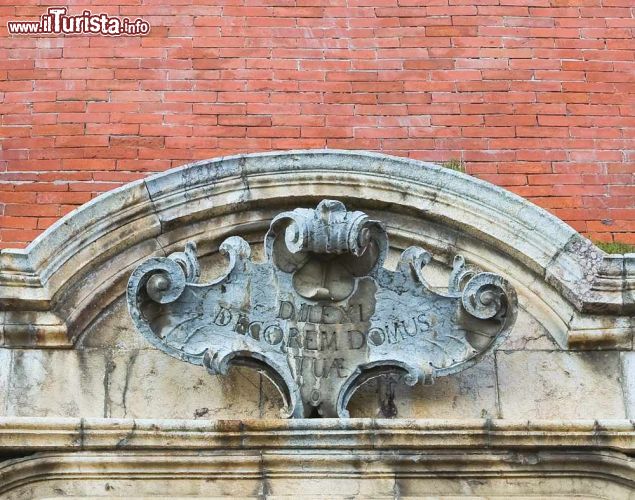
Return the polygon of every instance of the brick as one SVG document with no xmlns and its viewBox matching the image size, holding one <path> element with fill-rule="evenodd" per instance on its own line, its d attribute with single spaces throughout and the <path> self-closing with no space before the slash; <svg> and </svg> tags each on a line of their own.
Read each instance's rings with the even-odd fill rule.
<svg viewBox="0 0 635 500">
<path fill-rule="evenodd" d="M 115 160 L 111 159 L 63 159 L 62 164 L 63 168 L 71 170 L 107 170 L 114 169 L 115 165 Z"/>
<path fill-rule="evenodd" d="M 53 215 L 1 215 L 0 245 L 21 245 L 93 194 L 194 159 L 255 150 L 334 147 L 374 150 L 440 162 L 461 155 L 472 173 L 531 198 L 579 228 L 610 239 L 622 235 L 631 242 L 633 233 L 629 222 L 595 226 L 591 220 L 632 221 L 635 109 L 632 1 L 621 0 L 485 0 L 398 0 L 353 0 L 347 5 L 331 0 L 226 0 L 217 6 L 176 0 L 167 3 L 103 0 L 103 9 L 115 15 L 139 16 L 153 21 L 150 37 L 110 39 L 106 37 L 16 38 L 0 54 L 0 85 L 2 152 L 0 191 L 10 205 L 53 207 Z M 0 7 L 8 15 L 42 14 L 36 6 Z M 584 193 L 580 186 L 604 187 L 603 196 Z"/>
<path fill-rule="evenodd" d="M 107 146 L 109 143 L 109 138 L 106 136 L 57 136 L 54 143 L 55 147 L 65 148 L 67 147 L 78 148 L 100 146 Z"/>
<path fill-rule="evenodd" d="M 278 149 L 285 150 L 289 149 L 312 148 L 323 148 L 327 145 L 327 140 L 323 138 L 309 139 L 301 138 L 303 139 L 284 138 L 282 139 L 272 139 L 271 144 L 271 149 Z"/>
<path fill-rule="evenodd" d="M 162 147 L 164 143 L 164 139 L 161 137 L 149 137 L 127 136 L 112 136 L 110 139 L 110 145 L 116 147 L 116 146 L 131 147 Z"/>
<path fill-rule="evenodd" d="M 300 127 L 275 127 L 275 128 L 266 126 L 264 127 L 259 127 L 251 126 L 246 129 L 246 133 L 247 137 L 264 137 L 279 138 L 296 137 L 300 137 Z"/>
<path fill-rule="evenodd" d="M 444 126 L 470 126 L 481 125 L 484 123 L 484 119 L 482 115 L 462 115 L 437 115 L 431 117 L 431 124 L 437 126 L 441 125 Z"/>
<path fill-rule="evenodd" d="M 65 191 L 61 192 L 54 192 L 38 193 L 36 203 L 41 204 L 81 204 L 85 203 L 91 199 L 90 193 L 74 192 Z"/>
<path fill-rule="evenodd" d="M 326 128 L 318 127 L 301 127 L 301 137 L 314 138 L 340 138 L 351 137 L 353 136 L 353 132 L 352 128 L 348 127 L 330 127 Z"/>
<path fill-rule="evenodd" d="M 426 28 L 426 36 L 431 37 L 466 37 L 475 36 L 477 33 L 477 26 L 430 26 Z"/>
<path fill-rule="evenodd" d="M 6 204 L 4 210 L 4 216 L 26 217 L 49 216 L 60 216 L 60 210 L 58 205 L 44 204 Z"/>
<path fill-rule="evenodd" d="M 42 233 L 41 232 L 43 231 L 22 229 L 16 230 L 9 229 L 5 230 L 3 228 L 0 232 L 0 244 L 9 248 L 22 248 L 26 246 L 28 242 L 30 242 Z"/>
<path fill-rule="evenodd" d="M 527 176 L 520 174 L 480 174 L 478 177 L 484 180 L 491 182 L 495 180 L 498 184 L 505 186 L 521 186 L 527 184 Z"/>
<path fill-rule="evenodd" d="M 218 125 L 241 126 L 250 126 L 267 127 L 272 125 L 272 118 L 269 116 L 258 116 L 236 115 L 220 115 L 218 118 Z"/>
<path fill-rule="evenodd" d="M 88 123 L 85 127 L 85 133 L 89 135 L 133 135 L 139 133 L 139 124 L 119 124 L 115 123 L 103 124 L 92 124 Z"/>
<path fill-rule="evenodd" d="M 82 135 L 84 132 L 84 124 L 65 124 L 63 125 L 51 125 L 33 126 L 31 132 L 33 136 L 67 136 Z"/>
</svg>

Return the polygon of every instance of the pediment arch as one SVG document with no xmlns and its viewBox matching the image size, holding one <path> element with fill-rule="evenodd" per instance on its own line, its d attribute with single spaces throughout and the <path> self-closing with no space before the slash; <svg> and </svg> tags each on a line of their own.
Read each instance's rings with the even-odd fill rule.
<svg viewBox="0 0 635 500">
<path fill-rule="evenodd" d="M 505 275 L 519 289 L 520 305 L 548 331 L 561 348 L 632 345 L 632 314 L 635 309 L 635 257 L 607 255 L 556 217 L 520 197 L 484 181 L 434 164 L 368 152 L 325 150 L 310 150 L 231 156 L 197 162 L 137 181 L 102 195 L 58 221 L 24 250 L 3 249 L 0 259 L 0 303 L 4 311 L 4 345 L 16 347 L 71 347 L 107 306 L 124 293 L 126 279 L 137 263 L 150 256 L 163 256 L 183 248 L 187 240 L 197 241 L 201 258 L 212 258 L 225 237 L 238 234 L 253 242 L 260 241 L 273 216 L 284 210 L 315 205 L 324 197 L 343 201 L 352 209 L 363 210 L 386 223 L 392 246 L 400 251 L 414 243 L 431 251 L 439 265 L 448 265 L 458 252 L 479 267 Z"/>
</svg>

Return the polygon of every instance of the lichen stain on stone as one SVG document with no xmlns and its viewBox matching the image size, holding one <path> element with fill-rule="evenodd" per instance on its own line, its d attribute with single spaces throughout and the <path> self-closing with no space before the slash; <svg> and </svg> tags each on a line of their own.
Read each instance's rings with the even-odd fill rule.
<svg viewBox="0 0 635 500">
<path fill-rule="evenodd" d="M 125 448 L 134 435 L 136 431 L 137 427 L 137 423 L 136 420 L 133 420 L 131 429 L 127 432 L 125 436 L 116 443 L 115 448 L 118 449 Z"/>
<path fill-rule="evenodd" d="M 104 354 L 105 358 L 105 367 L 103 381 L 104 396 L 103 415 L 106 419 L 112 416 L 112 407 L 111 409 L 112 402 L 110 394 L 111 376 L 116 368 L 116 364 L 113 358 L 113 352 L 110 350 L 106 350 Z"/>
<path fill-rule="evenodd" d="M 199 408 L 194 411 L 194 418 L 197 419 L 204 417 L 208 415 L 210 411 L 209 408 L 205 407 L 201 408 Z"/>
<path fill-rule="evenodd" d="M 378 385 L 379 387 L 379 401 L 380 405 L 379 409 L 379 413 L 382 418 L 396 418 L 398 414 L 398 410 L 395 401 L 395 387 L 398 382 L 393 376 L 386 376 L 381 378 Z"/>
<path fill-rule="evenodd" d="M 123 414 L 125 418 L 127 415 L 127 395 L 129 387 L 132 371 L 133 366 L 140 351 L 136 350 L 131 353 L 129 358 L 126 363 L 125 380 L 123 389 L 122 394 L 122 400 Z"/>
</svg>

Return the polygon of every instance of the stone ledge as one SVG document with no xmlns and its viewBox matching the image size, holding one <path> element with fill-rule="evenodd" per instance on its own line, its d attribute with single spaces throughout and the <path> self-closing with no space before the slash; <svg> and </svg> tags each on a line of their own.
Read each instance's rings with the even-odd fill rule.
<svg viewBox="0 0 635 500">
<path fill-rule="evenodd" d="M 415 420 L 347 419 L 247 420 L 154 420 L 150 419 L 34 418 L 2 417 L 0 421 L 0 452 L 14 454 L 47 451 L 126 450 L 284 450 L 301 449 L 342 451 L 359 450 L 415 450 L 484 449 L 549 449 L 553 448 L 611 450 L 628 454 L 635 452 L 635 420 L 538 420 L 534 421 L 471 419 L 465 420 L 419 419 Z"/>
<path fill-rule="evenodd" d="M 45 452 L 0 463 L 0 495 L 9 499 L 38 498 L 74 499 L 111 498 L 126 499 L 245 498 L 383 499 L 412 498 L 435 500 L 442 498 L 550 498 L 556 500 L 575 498 L 631 498 L 635 485 L 635 475 L 632 459 L 619 452 L 587 450 L 561 451 L 542 450 L 474 451 L 453 450 L 400 451 L 310 450 L 282 451 L 239 450 L 222 452 L 177 450 L 169 451 L 85 451 L 73 453 Z"/>
</svg>

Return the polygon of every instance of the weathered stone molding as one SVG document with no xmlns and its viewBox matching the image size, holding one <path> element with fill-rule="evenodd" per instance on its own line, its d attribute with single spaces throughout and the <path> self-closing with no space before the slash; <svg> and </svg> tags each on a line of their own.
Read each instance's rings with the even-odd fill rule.
<svg viewBox="0 0 635 500">
<path fill-rule="evenodd" d="M 138 498 L 172 495 L 203 495 L 264 498 L 271 496 L 307 496 L 337 498 L 398 498 L 403 495 L 419 498 L 493 496 L 531 495 L 549 497 L 629 498 L 635 488 L 635 463 L 631 455 L 635 448 L 635 432 L 631 421 L 571 421 L 527 422 L 472 420 L 330 420 L 187 421 L 82 419 L 0 419 L 0 451 L 15 457 L 0 464 L 0 494 L 5 498 L 49 498 L 53 496 Z"/>
<path fill-rule="evenodd" d="M 181 449 L 212 450 L 258 449 L 263 451 L 287 449 L 376 450 L 489 449 L 493 450 L 514 449 L 546 449 L 558 447 L 571 451 L 589 449 L 615 451 L 629 455 L 635 453 L 635 422 L 631 420 L 545 420 L 467 419 L 456 420 L 430 419 L 358 419 L 242 420 L 169 420 L 141 419 L 0 417 L 0 452 L 27 453 L 48 451 L 143 450 L 177 450 Z"/>
<path fill-rule="evenodd" d="M 112 451 L 82 452 L 74 454 L 44 453 L 5 463 L 0 469 L 0 495 L 11 500 L 27 498 L 54 498 L 93 499 L 98 491 L 100 498 L 156 499 L 204 497 L 265 499 L 272 498 L 386 499 L 413 498 L 432 500 L 439 498 L 554 498 L 562 500 L 572 498 L 631 499 L 635 485 L 635 476 L 631 459 L 621 453 L 592 451 L 562 452 L 550 450 L 531 452 L 511 450 L 503 452 L 480 451 L 412 452 L 407 451 L 342 453 L 328 450 L 294 450 L 272 452 L 247 450 L 229 454 L 179 451 L 168 455 L 158 452 L 132 452 Z"/>
<path fill-rule="evenodd" d="M 100 196 L 56 223 L 24 250 L 5 249 L 0 254 L 0 311 L 4 346 L 71 347 L 81 333 L 107 304 L 123 293 L 129 272 L 148 256 L 163 256 L 183 248 L 187 239 L 196 239 L 204 254 L 215 251 L 214 242 L 234 234 L 265 229 L 274 214 L 284 207 L 311 206 L 323 198 L 337 198 L 357 209 L 394 214 L 400 225 L 388 228 L 391 239 L 404 241 L 404 247 L 424 243 L 448 252 L 448 242 L 407 230 L 405 222 L 408 215 L 440 225 L 456 235 L 453 245 L 484 268 L 511 273 L 505 277 L 525 287 L 522 293 L 531 295 L 532 306 L 542 309 L 552 334 L 562 346 L 605 346 L 632 349 L 635 305 L 635 254 L 609 257 L 561 221 L 527 201 L 489 183 L 432 164 L 371 153 L 326 150 L 283 152 L 228 157 L 194 163 L 133 183 Z M 467 238 L 491 247 L 493 259 L 481 248 L 470 254 L 460 247 Z"/>
</svg>

